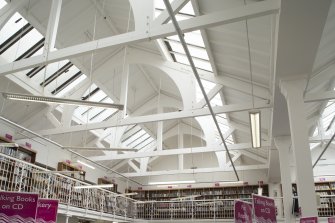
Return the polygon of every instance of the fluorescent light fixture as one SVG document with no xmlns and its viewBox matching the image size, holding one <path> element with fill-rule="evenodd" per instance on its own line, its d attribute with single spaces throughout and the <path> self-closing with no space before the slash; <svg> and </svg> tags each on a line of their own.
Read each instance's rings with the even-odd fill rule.
<svg viewBox="0 0 335 223">
<path fill-rule="evenodd" d="M 3 147 L 19 147 L 19 145 L 15 143 L 0 143 L 0 146 Z"/>
<path fill-rule="evenodd" d="M 83 189 L 98 188 L 110 188 L 114 187 L 114 184 L 103 184 L 99 185 L 89 185 L 75 186 L 72 188 L 77 189 Z"/>
<path fill-rule="evenodd" d="M 139 194 L 135 192 L 131 193 L 127 193 L 119 194 L 115 195 L 118 197 L 119 196 L 131 196 Z"/>
<path fill-rule="evenodd" d="M 99 150 L 106 151 L 137 151 L 137 149 L 131 148 L 120 148 L 116 147 L 111 148 L 97 147 L 84 147 L 68 146 L 63 146 L 64 149 L 79 150 L 95 151 Z"/>
<path fill-rule="evenodd" d="M 201 197 L 203 195 L 191 195 L 193 196 L 189 196 L 174 198 L 170 199 L 171 201 L 184 200 L 190 200 L 194 199 L 198 197 Z"/>
<path fill-rule="evenodd" d="M 188 180 L 190 181 L 175 181 L 159 182 L 149 182 L 148 185 L 164 185 L 173 186 L 169 184 L 186 184 L 197 183 L 193 180 Z"/>
<path fill-rule="evenodd" d="M 124 106 L 119 104 L 113 104 L 109 103 L 97 102 L 81 100 L 66 99 L 62 98 L 51 97 L 41 96 L 29 95 L 13 93 L 8 93 L 2 92 L 3 97 L 6 99 L 35 102 L 54 103 L 60 104 L 75 105 L 82 106 L 97 107 L 112 108 L 116 109 L 123 110 Z"/>
<path fill-rule="evenodd" d="M 261 146 L 261 126 L 260 111 L 251 111 L 253 112 L 249 112 L 250 126 L 251 130 L 252 148 L 260 148 Z"/>
<path fill-rule="evenodd" d="M 243 186 L 244 182 L 245 181 L 223 181 L 225 182 L 220 182 L 219 181 L 220 185 L 224 186 L 233 185 L 241 185 L 242 184 Z"/>
<path fill-rule="evenodd" d="M 157 188 L 165 188 L 178 187 L 178 185 L 173 185 L 167 184 L 169 185 L 157 185 Z"/>
<path fill-rule="evenodd" d="M 71 174 L 76 173 L 81 173 L 84 171 L 52 171 L 46 170 L 48 171 L 34 171 L 31 173 L 37 174 L 41 174 L 46 173 L 44 174 L 54 173 L 58 173 L 62 174 L 69 173 Z"/>
<path fill-rule="evenodd" d="M 77 161 L 77 162 L 83 165 L 92 169 L 94 169 L 96 168 L 82 161 L 78 160 Z"/>
</svg>

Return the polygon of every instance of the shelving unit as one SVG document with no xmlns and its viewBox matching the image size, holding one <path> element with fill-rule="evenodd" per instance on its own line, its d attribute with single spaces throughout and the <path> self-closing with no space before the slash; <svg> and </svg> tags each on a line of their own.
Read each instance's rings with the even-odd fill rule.
<svg viewBox="0 0 335 223">
<path fill-rule="evenodd" d="M 198 200 L 227 199 L 244 199 L 251 198 L 252 193 L 257 193 L 259 185 L 244 185 L 246 186 L 225 187 L 203 188 L 197 188 L 177 189 L 155 190 L 129 190 L 129 192 L 135 192 L 138 194 L 131 197 L 141 201 L 149 201 L 153 200 L 160 201 L 165 201 L 177 198 L 192 196 L 198 196 L 194 199 Z M 263 195 L 268 196 L 268 186 L 263 184 Z"/>
<path fill-rule="evenodd" d="M 30 163 L 35 163 L 36 157 L 37 152 L 33 150 L 22 145 L 19 145 L 19 147 L 10 147 L 0 146 L 0 152 L 7 155 L 23 160 Z M 5 138 L 1 137 L 0 138 L 0 143 L 13 143 L 13 142 Z"/>
<path fill-rule="evenodd" d="M 0 183 L 2 189 L 10 187 L 14 190 L 19 191 L 23 190 L 26 191 L 31 191 L 31 186 L 28 181 L 32 178 L 32 172 L 26 169 L 25 164 L 14 161 L 10 162 L 1 162 Z M 19 147 L 13 146 L 15 147 L 0 146 L 0 152 L 6 155 L 34 164 L 36 159 L 36 151 L 21 145 L 17 146 Z M 14 142 L 6 138 L 0 137 L 0 143 L 12 143 Z"/>
<path fill-rule="evenodd" d="M 131 198 L 141 201 L 148 201 L 145 203 L 137 205 L 138 216 L 139 218 L 148 219 L 186 219 L 193 218 L 198 219 L 229 218 L 233 218 L 234 212 L 233 208 L 234 202 L 233 200 L 223 200 L 226 199 L 251 199 L 253 193 L 257 193 L 259 185 L 244 185 L 246 186 L 225 187 L 203 188 L 172 189 L 162 190 L 129 190 L 126 192 L 134 192 L 138 193 Z M 262 185 L 264 196 L 268 196 L 268 185 Z M 157 201 L 155 202 L 149 202 L 151 201 Z M 191 216 L 193 212 L 195 214 Z"/>
<path fill-rule="evenodd" d="M 319 217 L 325 217 L 332 216 L 335 211 L 335 182 L 333 181 L 326 181 L 322 182 L 315 182 L 315 193 L 321 196 L 320 200 L 321 205 L 319 206 L 318 211 Z M 322 196 L 328 196 L 330 195 L 334 195 L 334 197 L 321 198 L 323 197 Z M 297 192 L 297 188 L 296 184 L 292 184 L 292 188 L 293 186 Z"/>
<path fill-rule="evenodd" d="M 85 180 L 85 176 L 86 172 L 79 168 L 65 162 L 59 162 L 57 168 L 58 171 L 77 171 L 73 173 L 65 174 L 66 175 L 71 176 L 71 177 L 79 179 L 84 181 Z"/>
<path fill-rule="evenodd" d="M 328 216 L 335 212 L 335 197 L 322 198 L 322 196 L 320 199 L 321 205 L 318 211 L 319 212 L 319 216 Z M 335 182 L 315 182 L 315 188 L 316 194 L 319 194 L 320 196 L 329 195 L 335 195 Z"/>
</svg>

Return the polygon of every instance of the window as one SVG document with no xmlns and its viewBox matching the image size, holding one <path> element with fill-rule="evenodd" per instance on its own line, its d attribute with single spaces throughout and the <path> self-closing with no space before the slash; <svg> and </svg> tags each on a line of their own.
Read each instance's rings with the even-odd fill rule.
<svg viewBox="0 0 335 223">
<path fill-rule="evenodd" d="M 334 131 L 334 126 L 335 108 L 335 100 L 331 100 L 327 103 L 326 108 L 325 108 L 321 118 L 322 118 L 323 126 L 326 133 L 327 134 L 325 135 L 330 134 Z"/>
<path fill-rule="evenodd" d="M 2 8 L 7 4 L 6 1 L 2 0 L 0 0 L 0 10 Z"/>
</svg>

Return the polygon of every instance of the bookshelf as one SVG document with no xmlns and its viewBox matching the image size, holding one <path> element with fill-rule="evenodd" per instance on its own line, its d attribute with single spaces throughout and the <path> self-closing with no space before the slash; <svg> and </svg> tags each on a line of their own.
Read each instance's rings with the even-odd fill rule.
<svg viewBox="0 0 335 223">
<path fill-rule="evenodd" d="M 215 214 L 217 218 L 233 218 L 234 214 L 233 206 L 235 201 L 231 200 L 222 200 L 225 199 L 251 199 L 253 193 L 257 194 L 259 185 L 243 185 L 245 186 L 223 187 L 201 188 L 169 189 L 161 190 L 129 190 L 125 192 L 136 192 L 137 194 L 132 196 L 132 198 L 140 201 L 168 201 L 170 203 L 158 202 L 138 204 L 137 209 L 139 218 L 148 219 L 167 219 L 171 218 L 176 219 L 187 219 L 191 218 L 200 219 L 211 219 Z M 268 196 L 268 185 L 262 185 L 264 196 Z M 193 212 L 195 216 L 191 216 Z"/>
<path fill-rule="evenodd" d="M 332 215 L 332 213 L 335 213 L 335 197 L 321 197 L 320 200 L 320 205 L 318 209 L 318 213 L 320 217 L 327 217 Z M 315 191 L 317 195 L 324 196 L 335 195 L 335 181 L 324 181 L 322 182 L 315 182 Z M 297 186 L 295 183 L 291 186 L 295 188 L 296 192 L 297 190 Z"/>
<path fill-rule="evenodd" d="M 15 190 L 21 191 L 22 190 L 30 192 L 32 188 L 28 181 L 32 178 L 32 172 L 24 167 L 23 165 L 19 165 L 19 162 L 13 161 L 7 162 L 1 162 L 0 181 L 0 187 L 3 191 L 4 188 L 11 188 Z M 36 151 L 33 150 L 22 145 L 16 146 L 0 146 L 0 153 L 34 164 L 36 159 Z M 14 143 L 9 139 L 0 137 L 0 143 Z"/>
<path fill-rule="evenodd" d="M 131 190 L 128 192 L 135 192 L 138 194 L 131 197 L 141 201 L 153 201 L 151 200 L 160 201 L 165 201 L 177 198 L 192 196 L 195 196 L 195 200 L 202 200 L 225 199 L 241 199 L 245 198 L 246 199 L 251 198 L 252 193 L 257 194 L 259 185 L 244 185 L 246 186 L 225 187 L 203 188 L 172 189 L 160 190 Z M 263 195 L 268 196 L 268 186 L 263 184 Z"/>
<path fill-rule="evenodd" d="M 85 180 L 85 176 L 86 172 L 79 168 L 65 162 L 59 162 L 57 166 L 57 170 L 60 171 L 77 171 L 73 173 L 63 174 L 66 175 L 67 175 L 71 177 L 79 179 L 84 181 Z"/>
<path fill-rule="evenodd" d="M 26 147 L 22 145 L 19 145 L 19 147 L 14 147 L 0 146 L 0 152 L 7 155 L 14 157 L 27 162 L 31 163 L 35 163 L 36 159 L 36 156 L 37 152 L 30 148 Z M 5 138 L 1 137 L 0 138 L 0 143 L 13 143 L 13 142 Z"/>
<path fill-rule="evenodd" d="M 320 201 L 321 204 L 319 210 L 318 208 L 319 216 L 329 216 L 330 213 L 334 213 L 335 211 L 335 197 L 331 197 L 323 198 L 321 196 Z M 335 182 L 330 182 L 326 181 L 328 182 L 315 182 L 315 188 L 316 194 L 321 195 L 319 196 L 335 195 Z"/>
</svg>

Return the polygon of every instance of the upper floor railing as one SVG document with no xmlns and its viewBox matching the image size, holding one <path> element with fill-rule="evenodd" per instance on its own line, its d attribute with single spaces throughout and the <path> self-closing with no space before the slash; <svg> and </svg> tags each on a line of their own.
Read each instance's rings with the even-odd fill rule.
<svg viewBox="0 0 335 223">
<path fill-rule="evenodd" d="M 95 211 L 107 213 L 127 218 L 132 218 L 136 217 L 136 205 L 135 200 L 131 199 L 119 194 L 114 193 L 104 189 L 98 188 L 75 189 L 74 186 L 79 186 L 90 185 L 86 183 L 64 175 L 63 174 L 48 172 L 48 170 L 37 166 L 3 154 L 0 154 L 0 189 L 4 191 L 39 193 L 40 198 L 57 199 L 62 204 Z"/>
<path fill-rule="evenodd" d="M 109 214 L 129 219 L 162 220 L 195 219 L 230 219 L 234 218 L 234 199 L 229 199 L 203 200 L 155 201 L 137 201 L 101 188 L 79 189 L 74 189 L 75 186 L 89 185 L 86 183 L 58 173 L 48 172 L 48 170 L 4 154 L 0 154 L 0 189 L 6 191 L 27 192 L 38 193 L 41 198 L 58 199 L 61 204 Z M 320 217 L 335 216 L 335 195 L 321 195 L 320 204 L 318 211 Z M 277 211 L 277 219 L 283 219 L 283 199 L 278 196 L 275 200 Z M 245 200 L 251 202 L 250 198 Z"/>
</svg>

